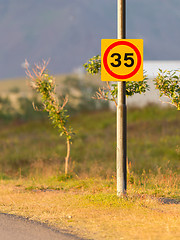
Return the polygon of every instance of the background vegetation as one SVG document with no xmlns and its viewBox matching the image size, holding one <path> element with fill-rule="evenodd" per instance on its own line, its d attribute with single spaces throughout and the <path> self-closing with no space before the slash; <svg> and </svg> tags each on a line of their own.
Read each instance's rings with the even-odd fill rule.
<svg viewBox="0 0 180 240">
<path fill-rule="evenodd" d="M 36 174 L 45 175 L 54 175 L 58 176 L 62 174 L 64 167 L 65 146 L 63 145 L 64 139 L 60 139 L 56 130 L 50 125 L 45 112 L 35 112 L 30 101 L 34 100 L 37 106 L 42 107 L 36 95 L 32 98 L 18 98 L 19 109 L 15 108 L 9 98 L 1 98 L 1 105 L 0 112 L 1 120 L 0 143 L 1 149 L 0 164 L 1 178 L 13 176 L 19 177 L 19 175 L 26 177 Z M 86 89 L 86 82 L 81 81 L 73 77 L 69 77 L 65 79 L 64 94 L 70 94 L 70 104 L 68 109 L 73 115 L 71 120 L 71 124 L 76 131 L 75 140 L 74 138 L 70 165 L 71 175 L 82 177 L 95 177 L 110 178 L 115 175 L 115 154 L 116 144 L 115 139 L 116 117 L 116 113 L 107 109 L 107 102 L 97 101 L 89 98 L 95 93 L 96 89 L 92 84 Z M 142 176 L 142 174 L 157 174 L 160 172 L 165 175 L 168 173 L 179 174 L 180 144 L 180 116 L 178 110 L 171 108 L 161 108 L 154 105 L 150 105 L 145 108 L 128 108 L 128 157 L 130 172 L 129 179 L 133 184 L 136 176 Z M 71 93 L 69 90 L 71 85 Z"/>
</svg>

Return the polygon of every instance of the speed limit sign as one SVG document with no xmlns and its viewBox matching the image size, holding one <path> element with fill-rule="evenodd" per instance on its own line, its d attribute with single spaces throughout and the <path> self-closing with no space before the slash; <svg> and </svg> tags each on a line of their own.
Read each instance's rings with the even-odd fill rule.
<svg viewBox="0 0 180 240">
<path fill-rule="evenodd" d="M 101 80 L 104 81 L 142 81 L 143 79 L 143 40 L 141 39 L 102 39 L 101 42 Z"/>
</svg>

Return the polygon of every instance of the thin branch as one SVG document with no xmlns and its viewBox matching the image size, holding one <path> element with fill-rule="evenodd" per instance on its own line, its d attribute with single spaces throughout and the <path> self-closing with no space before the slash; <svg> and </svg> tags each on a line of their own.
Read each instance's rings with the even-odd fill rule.
<svg viewBox="0 0 180 240">
<path fill-rule="evenodd" d="M 160 102 L 164 104 L 168 104 L 172 105 L 176 107 L 178 107 L 178 104 L 169 102 L 166 102 L 162 101 L 160 95 L 159 98 Z M 165 91 L 163 90 L 161 90 L 164 95 L 163 97 L 165 97 L 169 99 L 171 102 L 171 98 L 168 96 L 167 96 Z"/>
<path fill-rule="evenodd" d="M 167 102 L 162 101 L 160 96 L 159 98 L 160 102 L 164 104 L 168 104 L 172 105 L 176 107 L 177 107 L 179 106 L 175 103 Z M 171 99 L 169 97 L 165 96 L 163 97 L 168 97 L 166 98 Z"/>
<path fill-rule="evenodd" d="M 115 97 L 111 94 L 111 95 L 114 101 L 116 107 L 117 107 L 117 103 Z M 110 92 L 111 93 L 111 88 L 108 81 L 106 83 Z"/>
<path fill-rule="evenodd" d="M 36 111 L 43 111 L 40 109 L 36 106 L 35 107 L 35 103 L 33 101 L 32 103 L 33 109 Z"/>
<path fill-rule="evenodd" d="M 116 107 L 117 107 L 117 103 L 114 96 L 112 95 L 112 91 L 110 86 L 108 81 L 107 83 L 106 81 L 107 87 L 105 87 L 99 88 L 97 92 L 96 92 L 94 97 L 91 98 L 99 100 L 103 100 L 107 101 L 110 100 L 114 102 Z M 106 93 L 108 90 L 111 95 L 112 99 L 109 99 L 106 95 Z"/>
<path fill-rule="evenodd" d="M 67 94 L 63 100 L 63 103 L 61 107 L 60 106 L 60 110 L 64 109 L 64 108 L 68 102 L 69 98 L 68 100 L 68 96 Z"/>
</svg>

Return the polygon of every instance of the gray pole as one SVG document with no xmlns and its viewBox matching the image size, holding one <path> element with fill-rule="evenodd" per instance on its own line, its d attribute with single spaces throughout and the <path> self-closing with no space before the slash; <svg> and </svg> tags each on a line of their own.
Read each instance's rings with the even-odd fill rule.
<svg viewBox="0 0 180 240">
<path fill-rule="evenodd" d="M 117 154 L 116 158 L 117 164 L 116 162 L 117 170 L 117 196 L 121 196 L 126 193 L 127 185 L 127 168 L 126 164 L 127 140 L 126 134 L 127 130 L 126 106 L 126 82 L 124 81 L 122 82 L 118 82 L 118 96 L 117 117 Z M 117 25 L 117 38 L 120 39 L 125 39 L 126 37 L 126 31 L 125 33 L 126 27 L 126 0 L 117 0 L 117 14 L 118 18 Z"/>
</svg>

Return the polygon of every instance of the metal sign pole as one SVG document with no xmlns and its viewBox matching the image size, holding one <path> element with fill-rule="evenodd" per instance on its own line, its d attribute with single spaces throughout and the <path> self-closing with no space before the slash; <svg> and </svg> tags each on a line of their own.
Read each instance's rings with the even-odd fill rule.
<svg viewBox="0 0 180 240">
<path fill-rule="evenodd" d="M 126 106 L 126 83 L 127 82 L 123 81 L 122 82 L 118 82 L 118 96 L 117 117 L 117 154 L 116 158 L 117 164 L 116 162 L 117 170 L 117 196 L 121 196 L 126 193 L 127 185 L 127 168 L 126 164 L 127 144 L 127 127 Z M 126 31 L 125 33 L 126 27 L 126 0 L 117 0 L 117 14 L 118 18 L 117 23 L 117 38 L 120 39 L 125 39 L 126 37 Z"/>
</svg>

